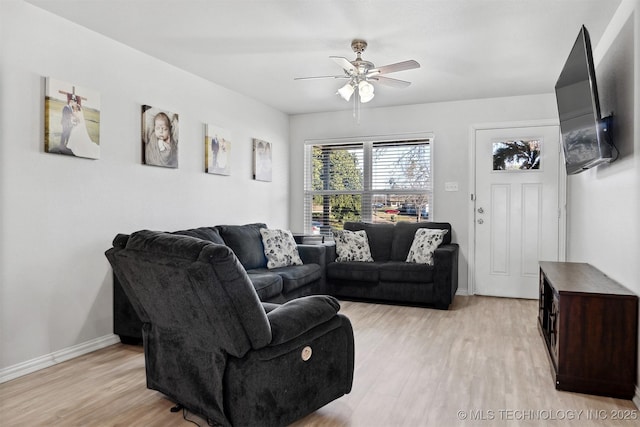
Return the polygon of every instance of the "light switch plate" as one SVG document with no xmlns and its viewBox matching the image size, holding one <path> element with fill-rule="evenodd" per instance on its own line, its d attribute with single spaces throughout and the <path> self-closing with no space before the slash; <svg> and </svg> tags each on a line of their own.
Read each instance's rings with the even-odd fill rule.
<svg viewBox="0 0 640 427">
<path fill-rule="evenodd" d="M 445 191 L 458 191 L 458 182 L 446 182 L 445 185 Z"/>
</svg>

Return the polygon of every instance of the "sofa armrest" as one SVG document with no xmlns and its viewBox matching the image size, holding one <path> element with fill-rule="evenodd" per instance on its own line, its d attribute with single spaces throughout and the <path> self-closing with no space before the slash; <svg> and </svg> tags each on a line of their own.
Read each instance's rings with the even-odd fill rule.
<svg viewBox="0 0 640 427">
<path fill-rule="evenodd" d="M 317 264 L 324 268 L 325 262 L 325 249 L 324 245 L 304 244 L 298 244 L 297 246 L 298 252 L 304 264 Z"/>
<path fill-rule="evenodd" d="M 335 242 L 333 242 L 325 244 L 326 249 L 326 253 L 325 258 L 326 264 L 328 264 L 335 261 L 337 257 L 336 246 Z"/>
<path fill-rule="evenodd" d="M 313 295 L 292 300 L 267 313 L 267 317 L 271 326 L 272 334 L 272 338 L 270 346 L 278 345 L 291 340 L 303 334 L 317 326 L 333 318 L 338 312 L 340 308 L 339 302 L 333 297 L 325 295 Z"/>
<path fill-rule="evenodd" d="M 326 285 L 326 244 L 317 245 L 319 244 L 298 244 L 297 247 L 300 257 L 304 264 L 318 264 L 321 272 L 321 278 L 318 287 L 318 292 L 313 293 L 325 293 Z"/>
<path fill-rule="evenodd" d="M 458 244 L 451 243 L 439 246 L 434 253 L 434 291 L 436 299 L 436 305 L 442 308 L 447 308 L 452 302 L 458 287 L 458 256 L 459 248 Z"/>
</svg>

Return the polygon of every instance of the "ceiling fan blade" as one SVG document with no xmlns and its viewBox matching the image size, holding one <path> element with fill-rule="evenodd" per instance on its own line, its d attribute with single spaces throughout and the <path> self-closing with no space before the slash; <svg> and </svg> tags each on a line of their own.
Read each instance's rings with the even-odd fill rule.
<svg viewBox="0 0 640 427">
<path fill-rule="evenodd" d="M 368 72 L 368 76 L 372 76 L 381 74 L 385 74 L 407 70 L 418 68 L 420 68 L 420 64 L 414 60 L 409 60 L 405 61 L 378 67 L 373 69 Z"/>
<path fill-rule="evenodd" d="M 407 81 L 382 76 L 377 75 L 379 76 L 374 76 L 369 79 L 374 80 L 383 85 L 389 86 L 391 87 L 402 88 L 407 87 L 412 83 Z"/>
<path fill-rule="evenodd" d="M 355 72 L 355 68 L 353 64 L 347 59 L 343 57 L 331 56 L 329 57 L 335 62 L 349 74 L 351 74 Z"/>
<path fill-rule="evenodd" d="M 320 76 L 300 77 L 295 77 L 294 80 L 302 80 L 323 79 L 348 79 L 349 77 L 345 75 L 332 75 L 328 76 Z"/>
</svg>

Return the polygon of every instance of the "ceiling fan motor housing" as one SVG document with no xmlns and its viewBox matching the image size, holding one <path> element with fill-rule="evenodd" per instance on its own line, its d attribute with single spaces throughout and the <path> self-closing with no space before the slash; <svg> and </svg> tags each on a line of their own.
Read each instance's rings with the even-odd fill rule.
<svg viewBox="0 0 640 427">
<path fill-rule="evenodd" d="M 359 56 L 365 51 L 368 45 L 366 41 L 359 39 L 354 39 L 351 44 L 352 50 Z"/>
<path fill-rule="evenodd" d="M 359 39 L 354 39 L 351 44 L 352 50 L 357 54 L 357 58 L 351 62 L 355 68 L 355 76 L 362 76 L 375 67 L 373 63 L 362 59 L 361 55 L 366 49 L 368 45 L 366 41 Z"/>
</svg>

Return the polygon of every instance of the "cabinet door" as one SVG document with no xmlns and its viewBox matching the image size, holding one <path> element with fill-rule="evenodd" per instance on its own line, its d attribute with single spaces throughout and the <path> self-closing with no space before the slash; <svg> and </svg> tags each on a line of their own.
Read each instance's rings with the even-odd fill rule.
<svg viewBox="0 0 640 427">
<path fill-rule="evenodd" d="M 557 369 L 558 358 L 559 354 L 559 334 L 560 320 L 559 299 L 557 295 L 553 295 L 549 317 L 550 342 L 551 350 L 552 355 Z"/>
<path fill-rule="evenodd" d="M 544 276 L 542 272 L 540 272 L 539 291 L 539 311 L 538 316 L 540 324 L 544 330 L 546 328 L 545 321 L 545 291 Z"/>
</svg>

